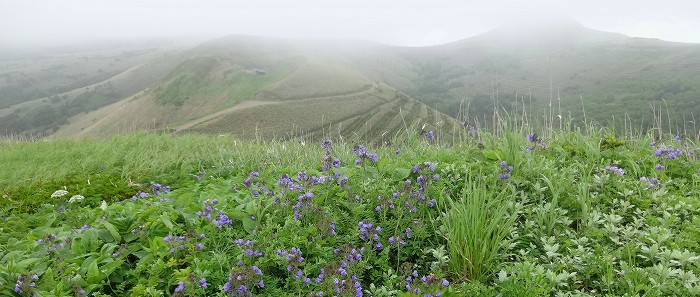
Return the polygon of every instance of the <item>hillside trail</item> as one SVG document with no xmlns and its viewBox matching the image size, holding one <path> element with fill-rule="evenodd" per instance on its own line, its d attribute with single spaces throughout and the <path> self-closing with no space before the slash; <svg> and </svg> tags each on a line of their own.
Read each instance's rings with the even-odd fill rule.
<svg viewBox="0 0 700 297">
<path fill-rule="evenodd" d="M 327 98 L 342 97 L 362 94 L 371 92 L 377 88 L 377 84 L 375 82 L 370 88 L 361 90 L 353 93 L 342 94 L 327 96 L 322 96 L 310 97 L 298 100 L 280 101 L 271 101 L 249 100 L 239 103 L 232 107 L 207 115 L 178 126 L 174 128 L 175 132 L 179 132 L 191 128 L 196 125 L 224 115 L 236 111 L 264 105 L 277 104 L 295 102 L 301 102 L 311 100 L 316 100 L 320 98 Z"/>
<path fill-rule="evenodd" d="M 194 120 L 178 126 L 174 128 L 175 132 L 179 132 L 183 130 L 188 129 L 196 125 L 226 114 L 232 112 L 239 110 L 265 105 L 279 103 L 277 102 L 270 102 L 255 100 L 247 100 L 235 105 L 235 106 L 216 112 Z"/>
</svg>

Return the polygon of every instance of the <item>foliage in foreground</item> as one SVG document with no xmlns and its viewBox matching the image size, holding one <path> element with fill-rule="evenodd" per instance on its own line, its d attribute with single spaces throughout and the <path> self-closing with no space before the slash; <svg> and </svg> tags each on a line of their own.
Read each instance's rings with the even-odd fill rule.
<svg viewBox="0 0 700 297">
<path fill-rule="evenodd" d="M 107 140 L 89 140 L 71 152 L 101 151 L 110 183 L 72 183 L 60 188 L 61 181 L 74 181 L 75 173 L 58 175 L 24 189 L 21 181 L 8 186 L 3 203 L 0 242 L 0 285 L 2 295 L 36 296 L 242 296 L 255 295 L 284 296 L 447 296 L 451 295 L 510 296 L 576 295 L 581 296 L 656 296 L 700 294 L 698 191 L 698 161 L 691 143 L 680 138 L 651 144 L 645 139 L 621 141 L 608 137 L 565 132 L 547 140 L 510 134 L 498 140 L 484 135 L 458 147 L 439 147 L 429 141 L 412 142 L 400 147 L 368 148 L 324 141 L 320 147 L 285 143 L 241 144 L 220 138 L 181 138 L 204 163 L 197 163 L 195 157 L 179 156 L 176 164 L 167 160 L 185 149 L 176 139 L 169 151 L 155 144 L 171 143 L 170 136 L 139 135 Z M 124 147 L 114 155 L 125 154 L 131 147 L 150 154 L 164 165 L 149 170 L 100 150 L 108 146 L 138 139 L 144 144 Z M 54 161 L 45 148 L 61 149 L 50 143 L 5 144 L 8 156 L 33 146 L 45 159 Z M 101 164 L 87 156 L 83 162 L 65 166 L 64 173 L 82 167 L 89 172 Z M 21 195 L 43 185 L 55 188 L 23 203 Z M 7 163 L 19 172 L 31 172 L 21 159 Z M 166 178 L 171 187 L 159 184 L 151 178 Z M 117 194 L 94 197 L 101 190 Z M 127 181 L 138 172 L 142 179 Z"/>
</svg>

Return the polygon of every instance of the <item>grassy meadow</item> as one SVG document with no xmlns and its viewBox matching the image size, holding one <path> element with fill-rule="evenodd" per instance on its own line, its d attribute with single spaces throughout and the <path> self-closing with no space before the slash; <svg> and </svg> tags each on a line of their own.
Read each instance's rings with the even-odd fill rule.
<svg viewBox="0 0 700 297">
<path fill-rule="evenodd" d="M 460 142 L 404 130 L 384 145 L 366 146 L 358 140 L 330 139 L 312 143 L 242 140 L 229 136 L 178 135 L 143 133 L 102 138 L 28 141 L 7 140 L 0 142 L 0 190 L 0 294 L 6 296 L 673 296 L 700 295 L 700 216 L 699 162 L 693 140 L 671 135 L 658 139 L 645 136 L 619 138 L 609 130 L 590 127 L 589 132 L 504 130 L 496 136 L 486 131 L 468 130 Z"/>
</svg>

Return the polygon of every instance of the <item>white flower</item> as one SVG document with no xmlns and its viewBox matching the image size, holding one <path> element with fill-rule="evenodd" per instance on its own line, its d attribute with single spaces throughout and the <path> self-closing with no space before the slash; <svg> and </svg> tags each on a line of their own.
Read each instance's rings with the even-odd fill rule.
<svg viewBox="0 0 700 297">
<path fill-rule="evenodd" d="M 71 203 L 82 201 L 84 198 L 84 196 L 80 195 L 75 195 L 71 197 L 68 202 Z"/>
<path fill-rule="evenodd" d="M 65 190 L 58 190 L 53 193 L 52 192 L 51 198 L 58 198 L 63 196 L 67 194 L 68 192 Z"/>
</svg>

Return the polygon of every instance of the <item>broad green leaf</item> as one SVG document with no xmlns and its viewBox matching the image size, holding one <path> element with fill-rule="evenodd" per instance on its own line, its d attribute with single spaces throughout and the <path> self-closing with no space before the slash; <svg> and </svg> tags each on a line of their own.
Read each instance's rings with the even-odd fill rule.
<svg viewBox="0 0 700 297">
<path fill-rule="evenodd" d="M 406 179 L 407 179 L 411 172 L 411 170 L 406 168 L 395 168 L 395 169 L 392 175 L 392 179 L 396 181 L 402 181 Z"/>
<path fill-rule="evenodd" d="M 244 229 L 249 233 L 250 233 L 254 230 L 257 225 L 256 221 L 252 220 L 253 219 L 248 216 L 243 216 L 241 219 Z"/>
<path fill-rule="evenodd" d="M 99 269 L 97 261 L 92 261 L 88 268 L 86 278 L 87 276 L 87 281 L 90 283 L 99 283 L 102 279 L 100 270 Z"/>
<path fill-rule="evenodd" d="M 121 261 L 112 261 L 102 266 L 102 268 L 107 277 L 108 276 L 114 272 L 114 271 L 122 265 Z"/>
<path fill-rule="evenodd" d="M 84 247 L 86 251 L 91 251 L 95 248 L 100 244 L 98 237 L 98 231 L 92 228 L 82 233 L 81 239 L 81 243 Z"/>
<path fill-rule="evenodd" d="M 106 221 L 103 221 L 102 223 L 105 228 L 107 229 L 115 241 L 115 242 L 119 242 L 121 241 L 121 237 L 119 233 L 115 227 L 110 223 Z"/>
<path fill-rule="evenodd" d="M 494 160 L 503 160 L 503 156 L 502 156 L 501 152 L 494 150 L 484 150 L 484 152 L 483 153 L 486 158 L 493 161 Z"/>
<path fill-rule="evenodd" d="M 87 271 L 89 267 L 92 263 L 93 262 L 97 260 L 97 255 L 90 255 L 81 265 L 80 270 L 81 274 L 83 273 L 87 273 Z"/>
<path fill-rule="evenodd" d="M 173 229 L 174 231 L 174 226 L 169 217 L 167 213 L 162 213 L 160 216 L 161 221 L 163 222 L 166 227 L 172 231 Z"/>
<path fill-rule="evenodd" d="M 16 269 L 20 271 L 24 271 L 28 270 L 27 268 L 33 264 L 43 259 L 39 258 L 30 258 L 28 259 L 22 260 L 15 264 Z"/>
<path fill-rule="evenodd" d="M 82 244 L 83 239 L 81 238 L 77 238 L 73 240 L 71 244 L 71 250 L 73 254 L 77 255 L 81 255 L 86 253 L 88 251 L 85 249 L 85 245 Z"/>
</svg>

